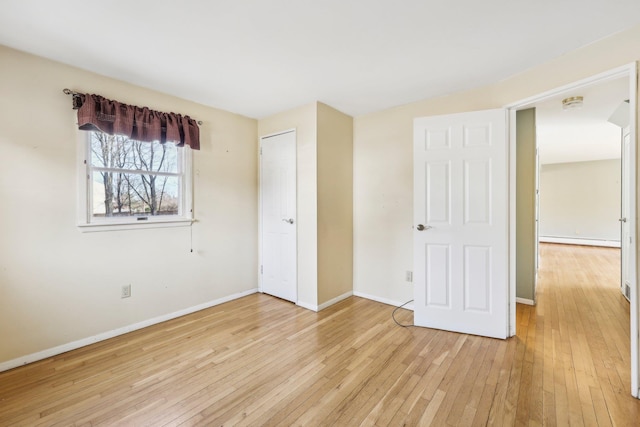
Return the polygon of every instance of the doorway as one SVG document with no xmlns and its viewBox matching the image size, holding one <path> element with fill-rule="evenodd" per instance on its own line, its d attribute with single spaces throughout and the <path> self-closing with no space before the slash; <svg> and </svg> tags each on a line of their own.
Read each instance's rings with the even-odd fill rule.
<svg viewBox="0 0 640 427">
<path fill-rule="evenodd" d="M 561 243 L 613 245 L 622 245 L 621 286 L 628 284 L 628 294 L 630 298 L 631 386 L 633 396 L 638 398 L 638 309 L 636 275 L 636 214 L 636 184 L 635 180 L 636 160 L 635 144 L 626 144 L 625 161 L 620 160 L 623 143 L 623 131 L 611 125 L 610 130 L 617 134 L 617 143 L 612 146 L 590 147 L 586 137 L 575 139 L 574 145 L 566 144 L 564 150 L 554 150 L 553 145 L 539 147 L 543 172 L 540 181 L 545 182 L 545 163 L 549 165 L 548 171 L 557 175 L 550 180 L 559 188 L 557 177 L 563 174 L 577 176 L 582 172 L 583 182 L 591 178 L 592 186 L 584 190 L 592 193 L 599 189 L 611 194 L 611 190 L 602 189 L 602 183 L 595 175 L 597 169 L 603 170 L 609 168 L 609 177 L 614 163 L 618 163 L 619 190 L 616 211 L 613 215 L 619 217 L 611 220 L 612 213 L 592 209 L 589 213 L 590 217 L 585 219 L 585 214 L 578 218 L 569 211 L 571 203 L 565 203 L 565 212 L 557 216 L 555 222 L 540 223 L 539 231 L 542 241 Z M 511 106 L 511 117 L 514 124 L 516 111 L 534 107 L 538 109 L 538 116 L 544 117 L 544 109 L 549 105 L 562 105 L 562 100 L 582 96 L 577 92 L 595 94 L 599 88 L 608 87 L 612 88 L 621 82 L 624 87 L 622 100 L 629 99 L 628 128 L 628 141 L 635 141 L 635 114 L 630 113 L 636 111 L 636 66 L 633 64 L 610 72 L 530 98 Z M 569 111 L 562 111 L 556 117 L 559 123 L 570 121 Z M 562 205 L 568 197 L 559 194 L 556 205 Z M 512 129 L 511 147 L 515 149 L 515 129 Z M 515 168 L 515 161 L 513 153 L 511 161 L 513 183 Z M 586 231 L 589 222 L 599 224 L 597 228 Z M 610 110 L 608 114 L 612 114 L 621 101 L 619 98 Z M 541 203 L 541 220 L 545 217 L 544 199 Z M 592 156 L 599 150 L 609 150 L 609 154 L 596 154 L 597 159 Z M 512 228 L 516 222 L 515 209 L 512 209 Z M 587 162 L 593 162 L 591 171 L 586 170 Z M 511 288 L 515 297 L 515 284 L 512 280 Z M 547 130 L 542 126 L 537 129 L 543 133 Z M 562 133 L 556 128 L 554 132 L 558 135 Z M 584 96 L 585 107 L 589 98 Z M 596 130 L 590 129 L 591 133 L 597 134 Z M 587 127 L 586 123 L 582 123 L 581 127 Z M 620 173 L 622 163 L 624 171 Z M 602 156 L 609 159 L 602 161 Z"/>
</svg>

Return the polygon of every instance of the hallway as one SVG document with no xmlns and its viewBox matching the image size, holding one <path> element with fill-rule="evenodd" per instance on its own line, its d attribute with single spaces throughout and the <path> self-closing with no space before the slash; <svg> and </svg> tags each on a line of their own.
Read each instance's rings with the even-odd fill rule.
<svg viewBox="0 0 640 427">
<path fill-rule="evenodd" d="M 540 244 L 540 265 L 536 307 L 518 305 L 518 336 L 525 341 L 519 402 L 517 411 L 518 419 L 526 419 L 524 412 L 542 410 L 543 419 L 550 424 L 571 425 L 637 425 L 640 420 L 640 402 L 630 397 L 630 371 L 629 304 L 619 291 L 620 269 L 620 249 L 552 244 Z M 527 405 L 528 394 L 532 401 Z M 530 416 L 532 420 L 540 417 Z"/>
</svg>

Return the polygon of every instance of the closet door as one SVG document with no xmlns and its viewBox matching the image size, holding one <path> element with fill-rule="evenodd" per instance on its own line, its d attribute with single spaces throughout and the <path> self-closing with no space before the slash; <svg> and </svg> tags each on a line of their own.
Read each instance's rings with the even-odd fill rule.
<svg viewBox="0 0 640 427">
<path fill-rule="evenodd" d="M 284 133 L 261 138 L 261 181 L 260 185 L 261 197 L 261 260 L 261 291 L 292 302 L 297 302 L 297 234 L 296 211 L 296 134 L 294 130 Z"/>
</svg>

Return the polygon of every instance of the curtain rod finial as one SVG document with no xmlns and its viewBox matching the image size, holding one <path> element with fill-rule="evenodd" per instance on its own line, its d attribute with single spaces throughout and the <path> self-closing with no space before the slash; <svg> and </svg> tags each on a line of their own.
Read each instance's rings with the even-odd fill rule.
<svg viewBox="0 0 640 427">
<path fill-rule="evenodd" d="M 64 90 L 63 88 L 63 93 L 67 95 L 69 95 L 73 93 L 73 91 L 69 90 L 71 89 L 66 88 Z"/>
</svg>

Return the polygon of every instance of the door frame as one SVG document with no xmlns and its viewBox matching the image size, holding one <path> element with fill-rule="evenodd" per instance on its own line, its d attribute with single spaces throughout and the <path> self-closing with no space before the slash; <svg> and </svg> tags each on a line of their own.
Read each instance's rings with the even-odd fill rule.
<svg viewBox="0 0 640 427">
<path fill-rule="evenodd" d="M 516 291 L 515 263 L 516 259 L 515 229 L 516 223 L 515 195 L 516 171 L 516 111 L 532 107 L 537 103 L 558 95 L 564 92 L 581 88 L 606 81 L 625 77 L 629 79 L 630 126 L 631 150 L 631 173 L 634 178 L 629 189 L 630 195 L 630 208 L 632 217 L 630 234 L 636 239 L 629 255 L 635 262 L 634 280 L 631 284 L 630 321 L 631 365 L 631 396 L 638 398 L 640 394 L 640 365 L 638 355 L 640 350 L 638 340 L 639 320 L 638 311 L 639 303 L 638 280 L 638 221 L 637 214 L 638 204 L 637 190 L 640 186 L 637 173 L 638 158 L 637 149 L 638 142 L 637 137 L 637 62 L 626 65 L 550 90 L 510 104 L 505 107 L 509 113 L 508 125 L 509 139 L 509 254 L 509 266 L 510 318 L 510 334 L 515 336 L 516 328 L 515 299 Z"/>
<path fill-rule="evenodd" d="M 297 196 L 297 131 L 295 127 L 267 134 L 258 136 L 258 148 L 257 152 L 258 160 L 258 263 L 257 267 L 258 281 L 258 291 L 263 294 L 263 276 L 262 271 L 263 267 L 263 240 L 262 195 L 262 140 L 266 138 L 273 137 L 289 133 L 293 133 L 296 141 L 296 186 L 295 190 L 296 196 L 296 212 L 298 207 L 297 204 L 298 197 Z M 298 270 L 296 265 L 296 297 L 294 303 L 298 304 Z M 298 253 L 296 249 L 296 264 L 298 260 Z"/>
</svg>

